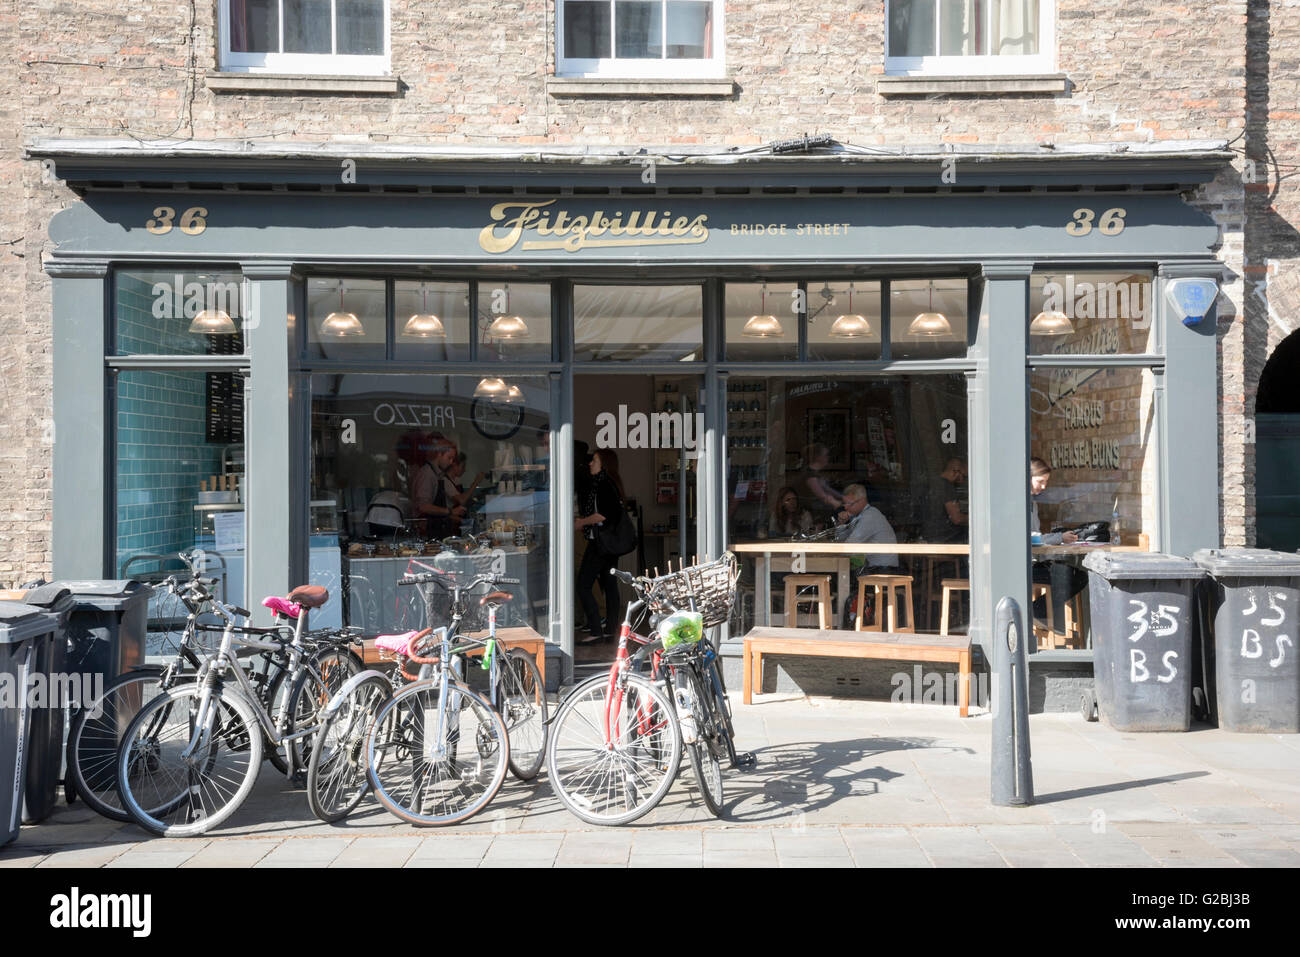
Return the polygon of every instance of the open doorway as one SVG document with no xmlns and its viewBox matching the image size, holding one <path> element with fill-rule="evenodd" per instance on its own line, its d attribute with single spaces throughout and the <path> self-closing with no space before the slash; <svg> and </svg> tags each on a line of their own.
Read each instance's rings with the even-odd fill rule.
<svg viewBox="0 0 1300 957">
<path fill-rule="evenodd" d="M 1300 446 L 1300 392 L 1294 385 L 1300 377 L 1300 332 L 1292 334 L 1277 347 L 1262 372 L 1256 398 L 1256 543 L 1258 547 L 1290 552 L 1300 548 Z"/>
</svg>

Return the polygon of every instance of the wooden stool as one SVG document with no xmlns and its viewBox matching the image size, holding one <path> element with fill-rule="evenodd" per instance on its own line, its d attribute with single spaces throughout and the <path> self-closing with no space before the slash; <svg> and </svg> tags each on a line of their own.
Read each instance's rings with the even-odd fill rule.
<svg viewBox="0 0 1300 957">
<path fill-rule="evenodd" d="M 941 618 L 946 602 L 946 597 L 942 599 L 940 590 L 936 585 L 936 581 L 942 581 L 943 572 L 949 570 L 941 566 L 951 566 L 951 577 L 955 579 L 960 573 L 960 560 L 949 556 L 925 556 L 921 586 L 924 601 L 922 619 L 927 630 L 934 627 L 936 604 Z"/>
<path fill-rule="evenodd" d="M 909 575 L 869 574 L 859 577 L 857 631 L 888 631 L 892 633 L 915 633 L 912 593 L 913 576 Z M 865 597 L 868 587 L 874 589 L 875 611 L 873 626 L 864 626 Z M 903 589 L 908 622 L 906 627 L 899 627 L 896 594 L 897 589 Z M 881 612 L 887 607 L 887 629 L 883 627 L 885 616 Z"/>
<path fill-rule="evenodd" d="M 1065 603 L 1064 610 L 1065 619 L 1064 626 L 1064 646 L 1068 648 L 1084 648 L 1084 637 L 1081 625 L 1081 610 L 1078 605 L 1079 596 L 1077 595 Z"/>
<path fill-rule="evenodd" d="M 832 607 L 830 590 L 831 576 L 815 574 L 790 574 L 785 576 L 785 619 L 786 627 L 798 627 L 797 602 L 808 602 L 817 604 L 818 621 L 820 630 L 830 630 L 832 623 Z M 798 592 L 800 588 L 816 587 L 816 595 L 799 597 Z"/>
<path fill-rule="evenodd" d="M 970 593 L 970 581 L 965 579 L 943 579 L 941 583 L 942 595 L 941 621 L 939 634 L 945 636 L 949 635 L 950 611 L 951 596 L 963 592 Z"/>
<path fill-rule="evenodd" d="M 1048 649 L 1057 647 L 1053 603 L 1050 584 L 1034 583 L 1031 589 L 1031 596 L 1030 619 L 1034 622 L 1033 631 L 1039 649 Z M 1037 624 L 1033 611 L 1033 605 L 1039 598 L 1045 596 L 1046 611 L 1046 628 Z"/>
</svg>

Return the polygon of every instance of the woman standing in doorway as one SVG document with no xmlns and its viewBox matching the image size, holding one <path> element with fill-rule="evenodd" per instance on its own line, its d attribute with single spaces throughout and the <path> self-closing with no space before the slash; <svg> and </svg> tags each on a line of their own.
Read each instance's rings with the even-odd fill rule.
<svg viewBox="0 0 1300 957">
<path fill-rule="evenodd" d="M 609 639 L 620 621 L 619 608 L 620 604 L 617 583 L 610 570 L 617 564 L 619 558 L 603 550 L 598 535 L 599 530 L 607 521 L 611 525 L 624 505 L 623 485 L 619 474 L 617 454 L 612 450 L 600 450 L 593 455 L 589 467 L 592 482 L 581 504 L 581 515 L 575 519 L 575 530 L 583 534 L 586 544 L 577 582 L 579 598 L 587 621 L 589 634 L 581 643 L 593 643 Z M 606 616 L 602 623 L 598 602 L 593 593 L 593 587 L 598 581 L 605 596 Z"/>
</svg>

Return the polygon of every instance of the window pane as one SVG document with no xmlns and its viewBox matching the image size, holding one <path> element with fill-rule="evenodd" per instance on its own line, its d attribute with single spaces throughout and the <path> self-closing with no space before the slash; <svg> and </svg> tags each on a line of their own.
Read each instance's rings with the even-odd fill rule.
<svg viewBox="0 0 1300 957">
<path fill-rule="evenodd" d="M 1110 272 L 1037 273 L 1031 278 L 1030 349 L 1034 355 L 1103 354 L 1139 354 L 1153 351 L 1153 323 L 1152 277 L 1149 272 L 1114 271 Z"/>
<path fill-rule="evenodd" d="M 580 361 L 601 360 L 632 362 L 647 361 L 701 360 L 702 356 L 702 286 L 574 286 L 574 324 L 575 358 Z"/>
<path fill-rule="evenodd" d="M 481 282 L 478 287 L 479 358 L 484 359 L 528 359 L 547 360 L 551 359 L 551 290 L 548 283 L 523 283 Z"/>
<path fill-rule="evenodd" d="M 240 274 L 227 272 L 213 273 L 119 270 L 115 275 L 115 305 L 116 355 L 158 354 L 175 355 L 230 355 L 243 353 L 243 288 Z"/>
<path fill-rule="evenodd" d="M 666 55 L 668 59 L 679 58 L 707 59 L 712 55 L 712 2 L 678 2 L 671 0 L 667 5 L 667 22 Z"/>
<path fill-rule="evenodd" d="M 469 358 L 469 287 L 467 283 L 451 283 L 399 281 L 395 283 L 395 307 L 396 359 L 465 360 Z"/>
<path fill-rule="evenodd" d="M 999 55 L 1031 55 L 1039 53 L 1039 0 L 992 0 L 992 53 Z"/>
<path fill-rule="evenodd" d="M 856 541 L 878 547 L 855 556 L 818 555 L 810 543 L 803 571 L 830 576 L 834 607 L 833 627 L 852 627 L 848 607 L 856 597 L 855 576 L 864 570 L 899 566 L 914 577 L 919 630 L 937 630 L 938 594 L 932 604 L 922 590 L 931 581 L 937 592 L 943 578 L 964 578 L 962 556 L 906 555 L 878 548 L 896 542 L 961 543 L 967 540 L 968 516 L 965 476 L 967 401 L 965 376 L 948 373 L 904 376 L 764 378 L 732 377 L 727 400 L 739 399 L 752 411 L 728 413 L 728 541 L 786 540 L 824 530 L 827 540 Z M 770 568 L 770 611 L 774 625 L 785 623 L 784 577 L 792 571 L 790 552 L 774 556 Z M 743 619 L 741 634 L 755 623 L 753 572 L 746 568 L 742 588 L 750 594 L 737 604 Z M 864 489 L 871 511 L 861 523 L 852 524 L 857 512 L 843 515 L 845 498 L 857 499 L 855 486 Z"/>
<path fill-rule="evenodd" d="M 442 538 L 458 532 L 492 533 L 495 550 L 459 558 L 444 554 L 435 565 L 454 570 L 497 569 L 503 577 L 520 579 L 499 623 L 504 626 L 525 624 L 547 632 L 549 520 L 549 388 L 545 377 L 506 377 L 518 397 L 507 404 L 474 398 L 479 376 L 413 376 L 350 374 L 313 376 L 311 497 L 322 520 L 312 519 L 311 582 L 325 585 L 340 600 L 325 607 L 369 635 L 400 632 L 425 626 L 425 608 L 417 590 L 395 585 L 413 562 L 433 563 Z M 445 616 L 445 595 L 434 610 Z M 350 420 L 348 441 L 344 441 L 344 420 Z"/>
<path fill-rule="evenodd" d="M 725 358 L 736 360 L 795 360 L 798 356 L 798 325 L 801 319 L 797 306 L 798 285 L 793 283 L 727 283 L 725 292 L 726 330 Z"/>
<path fill-rule="evenodd" d="M 1155 414 L 1153 373 L 1147 369 L 1124 368 L 1032 369 L 1030 377 L 1030 452 L 1050 466 L 1050 474 L 1036 478 L 1031 465 L 1031 531 L 1035 523 L 1047 541 L 1033 548 L 1034 630 L 1037 648 L 1090 646 L 1087 625 L 1089 620 L 1087 576 L 1080 566 L 1083 556 L 1062 550 L 1061 534 L 1070 531 L 1104 546 L 1116 539 L 1123 546 L 1148 546 L 1157 522 L 1158 453 L 1151 441 Z"/>
<path fill-rule="evenodd" d="M 922 280 L 892 281 L 891 286 L 891 316 L 890 323 L 891 359 L 921 359 L 965 356 L 967 351 L 967 281 L 963 279 L 937 279 L 932 281 Z"/>
<path fill-rule="evenodd" d="M 284 53 L 331 53 L 331 0 L 283 0 L 284 18 Z"/>
<path fill-rule="evenodd" d="M 662 4 L 656 0 L 649 2 L 642 0 L 619 0 L 615 4 L 615 28 L 616 56 L 620 58 L 643 58 L 660 59 L 662 55 Z"/>
<path fill-rule="evenodd" d="M 865 360 L 881 358 L 881 343 L 880 284 L 876 282 L 860 282 L 851 284 L 843 281 L 809 281 L 808 286 L 808 358 L 815 360 Z"/>
<path fill-rule="evenodd" d="M 382 55 L 384 51 L 384 21 L 383 0 L 336 0 L 337 32 L 337 53 L 359 55 Z"/>
<path fill-rule="evenodd" d="M 331 279 L 309 279 L 307 283 L 308 326 L 307 331 L 308 355 L 316 358 L 381 359 L 385 357 L 386 323 L 385 283 L 381 280 Z"/>
<path fill-rule="evenodd" d="M 606 0 L 598 2 L 569 0 L 564 6 L 564 55 L 569 58 L 590 59 L 606 59 L 611 56 L 610 37 L 610 26 L 611 4 Z"/>
<path fill-rule="evenodd" d="M 214 591 L 227 602 L 244 604 L 244 512 L 243 379 L 233 373 L 145 370 L 122 371 L 116 378 L 116 447 L 115 572 L 123 578 L 183 571 L 175 555 L 198 547 L 209 554 L 208 573 L 218 580 Z M 152 602 L 146 654 L 165 654 L 158 615 L 167 602 Z M 183 621 L 184 612 L 172 608 L 172 617 Z"/>
<path fill-rule="evenodd" d="M 889 55 L 895 57 L 931 56 L 935 54 L 935 0 L 889 0 Z"/>
<path fill-rule="evenodd" d="M 949 56 L 968 55 L 988 55 L 988 0 L 941 0 L 940 29 L 940 55 Z"/>
<path fill-rule="evenodd" d="M 248 53 L 279 52 L 278 0 L 230 0 L 230 47 L 232 52 Z"/>
</svg>

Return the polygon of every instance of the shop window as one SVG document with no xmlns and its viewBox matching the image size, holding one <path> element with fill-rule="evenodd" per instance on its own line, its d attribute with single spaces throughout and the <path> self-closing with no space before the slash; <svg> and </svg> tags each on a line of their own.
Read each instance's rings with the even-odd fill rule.
<svg viewBox="0 0 1300 957">
<path fill-rule="evenodd" d="M 207 573 L 217 579 L 217 594 L 236 604 L 244 604 L 245 521 L 246 498 L 243 429 L 243 379 L 238 373 L 152 369 L 122 371 L 116 375 L 115 444 L 115 576 L 150 580 L 179 569 L 176 553 L 199 548 L 207 555 Z M 148 653 L 160 653 L 162 649 L 150 647 Z"/>
<path fill-rule="evenodd" d="M 503 616 L 502 625 L 523 624 L 547 632 L 550 460 L 549 388 L 545 377 L 413 376 L 369 374 L 313 376 L 311 408 L 310 577 L 333 594 L 321 623 L 349 623 L 372 635 L 423 627 L 427 619 L 418 591 L 396 585 L 407 569 L 418 570 L 421 564 L 498 574 L 521 582 L 506 589 L 514 596 Z M 494 549 L 461 558 L 439 546 L 444 537 L 469 533 L 492 535 Z"/>
<path fill-rule="evenodd" d="M 581 361 L 645 362 L 702 360 L 703 356 L 703 291 L 701 286 L 579 286 L 574 287 L 573 299 L 575 359 Z"/>
<path fill-rule="evenodd" d="M 725 357 L 730 360 L 752 360 L 777 361 L 798 359 L 798 332 L 803 313 L 800 287 L 793 283 L 727 283 L 725 293 Z"/>
<path fill-rule="evenodd" d="M 966 356 L 967 349 L 968 282 L 964 279 L 922 279 L 890 282 L 890 356 L 894 359 L 928 359 Z"/>
<path fill-rule="evenodd" d="M 549 284 L 541 283 L 481 282 L 477 286 L 478 304 L 477 326 L 479 339 L 478 355 L 480 359 L 528 359 L 546 361 L 551 359 L 551 288 Z"/>
<path fill-rule="evenodd" d="M 114 305 L 115 346 L 117 355 L 159 355 L 192 356 L 241 354 L 244 350 L 243 331 L 245 288 L 239 273 L 149 270 L 118 270 L 115 274 Z"/>
<path fill-rule="evenodd" d="M 467 360 L 470 356 L 469 313 L 469 284 L 414 281 L 397 281 L 394 286 L 395 306 L 395 358 L 401 360 Z"/>
<path fill-rule="evenodd" d="M 1030 449 L 1039 463 L 1031 464 L 1031 499 L 1042 539 L 1034 544 L 1035 645 L 1040 649 L 1089 647 L 1089 607 L 1082 559 L 1090 549 L 1115 546 L 1148 550 L 1156 536 L 1158 465 L 1154 433 L 1157 416 L 1153 373 L 1146 368 L 1109 368 L 1035 369 L 1030 374 Z"/>
<path fill-rule="evenodd" d="M 810 281 L 807 286 L 808 306 L 807 358 L 814 360 L 871 360 L 881 358 L 881 291 L 879 282 L 827 281 Z"/>
<path fill-rule="evenodd" d="M 1029 344 L 1032 355 L 1072 355 L 1145 354 L 1155 352 L 1155 307 L 1151 272 L 1138 271 L 1083 271 L 1037 272 L 1031 277 Z"/>
<path fill-rule="evenodd" d="M 776 625 L 785 622 L 784 577 L 795 572 L 829 576 L 834 628 L 851 627 L 857 573 L 888 568 L 913 577 L 914 609 L 921 627 L 938 629 L 942 578 L 966 578 L 965 546 L 969 519 L 966 486 L 967 401 L 964 375 L 928 374 L 903 376 L 765 378 L 733 376 L 728 379 L 727 454 L 728 540 L 731 545 L 771 544 L 776 549 L 766 564 L 747 551 L 738 626 L 746 630 L 765 616 Z M 847 539 L 850 523 L 864 508 L 846 514 L 847 499 L 860 497 L 862 491 L 870 511 L 862 525 L 889 529 L 883 538 L 863 537 L 874 546 L 859 556 L 816 552 L 819 545 Z M 878 550 L 892 537 L 893 542 L 934 544 L 934 554 L 907 555 Z M 754 575 L 769 575 L 766 600 Z M 798 569 L 793 566 L 795 542 L 804 556 Z"/>
<path fill-rule="evenodd" d="M 388 73 L 388 3 L 384 0 L 220 0 L 221 69 L 230 71 L 317 74 L 370 75 Z"/>
<path fill-rule="evenodd" d="M 719 0 L 557 0 L 558 75 L 578 77 L 693 77 L 722 76 L 724 68 L 722 33 L 723 5 Z"/>
<path fill-rule="evenodd" d="M 387 317 L 385 283 L 381 280 L 337 278 L 307 280 L 307 333 L 308 355 L 313 358 L 336 359 L 381 359 L 385 358 Z"/>
<path fill-rule="evenodd" d="M 887 25 L 886 72 L 901 75 L 962 75 L 1052 72 L 1054 66 L 1055 0 L 888 0 L 886 9 Z"/>
</svg>

